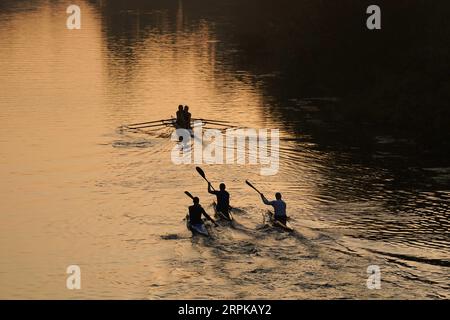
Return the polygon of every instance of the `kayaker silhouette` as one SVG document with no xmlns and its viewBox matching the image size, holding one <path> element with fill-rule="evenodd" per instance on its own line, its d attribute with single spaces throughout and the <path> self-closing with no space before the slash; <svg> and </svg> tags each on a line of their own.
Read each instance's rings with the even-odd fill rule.
<svg viewBox="0 0 450 320">
<path fill-rule="evenodd" d="M 185 125 L 184 129 L 191 129 L 191 113 L 189 112 L 189 108 L 186 104 L 184 107 L 183 113 Z"/>
<path fill-rule="evenodd" d="M 193 205 L 189 207 L 189 223 L 191 231 L 194 232 L 199 233 L 203 235 L 209 235 L 209 234 L 204 225 L 204 223 L 202 219 L 202 215 L 212 222 L 217 226 L 216 222 L 209 216 L 200 204 L 200 199 L 197 197 L 193 197 Z"/>
<path fill-rule="evenodd" d="M 264 204 L 269 205 L 271 205 L 274 209 L 274 219 L 280 222 L 284 225 L 286 225 L 287 220 L 286 211 L 286 204 L 282 199 L 282 194 L 278 192 L 275 194 L 276 200 L 270 201 L 261 193 L 261 197 Z"/>
<path fill-rule="evenodd" d="M 230 213 L 229 215 L 230 205 L 230 196 L 228 192 L 227 190 L 226 192 L 226 185 L 222 182 L 219 187 L 220 191 L 213 190 L 213 188 L 210 182 L 208 182 L 208 193 L 216 195 L 217 200 L 216 209 L 216 210 L 224 215 L 227 219 L 231 220 Z"/>
</svg>

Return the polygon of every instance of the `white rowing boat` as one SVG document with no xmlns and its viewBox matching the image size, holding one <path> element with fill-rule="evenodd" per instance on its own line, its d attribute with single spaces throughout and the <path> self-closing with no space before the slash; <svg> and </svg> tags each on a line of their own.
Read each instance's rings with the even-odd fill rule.
<svg viewBox="0 0 450 320">
<path fill-rule="evenodd" d="M 217 205 L 214 201 L 213 205 L 214 211 L 216 216 L 219 217 L 224 220 L 229 221 L 227 222 L 232 222 L 234 220 L 233 216 L 230 209 L 229 211 L 228 209 L 228 216 L 221 212 L 222 211 L 217 210 Z"/>
</svg>

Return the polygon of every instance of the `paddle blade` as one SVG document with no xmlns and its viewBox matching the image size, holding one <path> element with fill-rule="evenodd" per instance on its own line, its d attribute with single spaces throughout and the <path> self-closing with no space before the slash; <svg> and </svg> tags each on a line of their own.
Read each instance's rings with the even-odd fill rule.
<svg viewBox="0 0 450 320">
<path fill-rule="evenodd" d="M 156 124 L 152 124 L 136 126 L 127 126 L 127 128 L 132 129 L 142 129 L 147 128 L 158 127 L 167 126 L 167 123 L 163 122 L 163 123 Z"/>
<path fill-rule="evenodd" d="M 206 178 L 204 171 L 199 167 L 196 167 L 197 172 L 201 175 L 199 176 L 202 176 L 205 180 Z"/>
<path fill-rule="evenodd" d="M 186 191 L 184 193 L 189 197 L 192 199 L 194 198 L 194 197 L 190 192 Z"/>
</svg>

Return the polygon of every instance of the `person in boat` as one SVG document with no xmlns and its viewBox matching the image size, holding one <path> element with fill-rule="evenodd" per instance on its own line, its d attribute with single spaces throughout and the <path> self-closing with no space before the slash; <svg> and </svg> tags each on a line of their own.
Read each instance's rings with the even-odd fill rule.
<svg viewBox="0 0 450 320">
<path fill-rule="evenodd" d="M 230 197 L 228 191 L 226 191 L 226 185 L 222 182 L 219 187 L 219 191 L 217 191 L 213 190 L 211 183 L 208 183 L 208 193 L 216 195 L 217 201 L 216 210 L 221 213 L 230 220 L 229 208 L 230 210 L 230 203 L 229 205 Z"/>
<path fill-rule="evenodd" d="M 185 116 L 183 117 L 185 124 L 185 129 L 191 129 L 191 113 L 189 112 L 189 108 L 186 104 L 186 106 L 184 106 L 183 115 Z"/>
<path fill-rule="evenodd" d="M 178 106 L 178 111 L 176 113 L 176 121 L 177 127 L 181 128 L 185 128 L 185 122 L 183 106 L 181 105 Z"/>
<path fill-rule="evenodd" d="M 274 209 L 274 219 L 280 222 L 284 225 L 286 225 L 287 220 L 286 209 L 286 204 L 282 199 L 282 195 L 278 191 L 275 195 L 276 200 L 270 201 L 262 194 L 261 195 L 262 200 L 264 204 L 269 205 L 271 205 Z"/>
<path fill-rule="evenodd" d="M 193 205 L 189 207 L 189 220 L 191 225 L 201 225 L 203 224 L 202 215 L 206 217 L 209 220 L 216 224 L 216 222 L 208 215 L 204 209 L 200 204 L 200 200 L 198 197 L 194 197 L 193 200 Z"/>
</svg>

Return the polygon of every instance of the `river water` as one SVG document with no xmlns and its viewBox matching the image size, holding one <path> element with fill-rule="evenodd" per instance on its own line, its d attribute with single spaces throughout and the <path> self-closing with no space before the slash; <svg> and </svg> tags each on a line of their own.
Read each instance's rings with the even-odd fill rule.
<svg viewBox="0 0 450 320">
<path fill-rule="evenodd" d="M 438 157 L 420 158 L 410 152 L 410 141 L 386 135 L 370 137 L 371 149 L 338 138 L 334 127 L 324 122 L 319 111 L 340 97 L 298 95 L 287 100 L 268 89 L 268 83 L 284 75 L 277 72 L 260 73 L 244 68 L 242 62 L 250 59 L 231 33 L 234 29 L 226 12 L 211 5 L 200 12 L 189 7 L 181 0 L 138 7 L 114 6 L 112 1 L 78 1 L 82 15 L 81 30 L 66 29 L 66 1 L 5 1 L 0 7 L 0 163 L 1 172 L 0 298 L 63 299 L 151 299 L 206 298 L 336 299 L 345 298 L 382 299 L 449 298 L 449 250 L 450 162 Z M 118 130 L 122 124 L 170 118 L 179 104 L 188 104 L 194 117 L 226 120 L 242 127 L 280 129 L 280 171 L 274 176 L 260 176 L 260 165 L 202 165 L 212 183 L 226 182 L 231 195 L 237 223 L 233 228 L 223 225 L 212 230 L 213 239 L 192 237 L 183 220 L 190 201 L 182 192 L 187 190 L 201 198 L 204 207 L 210 212 L 213 199 L 206 191 L 206 184 L 196 172 L 194 164 L 176 166 L 170 159 L 175 143 L 170 140 L 171 129 L 163 128 L 147 133 Z M 252 181 L 269 197 L 277 190 L 283 193 L 295 232 L 290 234 L 264 227 L 262 215 L 266 209 L 255 192 L 245 184 L 245 179 Z M 82 290 L 67 290 L 66 285 L 66 267 L 77 264 L 81 268 Z M 372 265 L 380 266 L 381 289 L 367 289 L 367 268 Z"/>
</svg>

